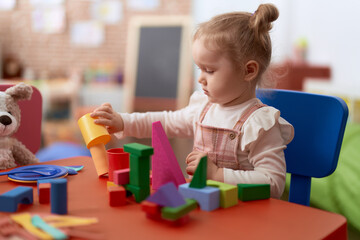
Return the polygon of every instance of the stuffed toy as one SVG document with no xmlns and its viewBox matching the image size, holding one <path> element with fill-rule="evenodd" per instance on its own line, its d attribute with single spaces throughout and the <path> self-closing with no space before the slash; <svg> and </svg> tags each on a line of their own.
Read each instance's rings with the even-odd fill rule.
<svg viewBox="0 0 360 240">
<path fill-rule="evenodd" d="M 28 100 L 31 98 L 33 90 L 31 86 L 27 85 L 24 83 L 20 83 L 16 85 L 9 88 L 4 91 L 0 91 L 0 169 L 5 169 L 12 168 L 17 166 L 31 164 L 39 162 L 39 161 L 31 151 L 23 144 L 13 136 L 18 129 L 20 125 L 21 111 L 17 101 L 22 100 Z M 32 119 L 27 119 L 28 121 Z"/>
</svg>

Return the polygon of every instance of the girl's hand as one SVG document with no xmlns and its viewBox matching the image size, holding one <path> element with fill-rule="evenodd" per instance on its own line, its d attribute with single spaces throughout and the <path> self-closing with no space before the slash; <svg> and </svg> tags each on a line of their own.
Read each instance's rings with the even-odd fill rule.
<svg viewBox="0 0 360 240">
<path fill-rule="evenodd" d="M 187 156 L 186 161 L 187 165 L 188 165 L 186 169 L 187 174 L 192 175 L 194 174 L 199 163 L 202 157 L 207 156 L 207 154 L 202 152 L 194 151 Z M 219 168 L 214 162 L 208 159 L 207 164 L 207 179 L 211 179 L 217 181 L 222 182 L 224 181 L 223 172 L 223 168 Z"/>
<path fill-rule="evenodd" d="M 107 129 L 110 134 L 121 131 L 123 131 L 124 127 L 123 119 L 122 119 L 121 115 L 114 111 L 110 103 L 104 103 L 99 107 L 94 110 L 90 115 L 91 117 L 96 118 L 94 121 L 95 124 L 104 125 Z"/>
<path fill-rule="evenodd" d="M 193 175 L 196 170 L 197 167 L 202 157 L 207 156 L 207 154 L 202 152 L 194 151 L 187 156 L 186 161 L 187 166 L 186 169 L 187 174 L 192 175 Z"/>
</svg>

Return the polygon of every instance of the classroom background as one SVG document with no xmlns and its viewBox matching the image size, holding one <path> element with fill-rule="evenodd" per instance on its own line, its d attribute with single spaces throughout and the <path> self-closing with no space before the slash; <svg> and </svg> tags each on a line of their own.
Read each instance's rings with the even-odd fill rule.
<svg viewBox="0 0 360 240">
<path fill-rule="evenodd" d="M 284 0 L 274 0 L 268 1 L 250 0 L 99 0 L 0 0 L 0 83 L 8 83 L 24 81 L 38 87 L 43 98 L 42 150 L 49 149 L 56 144 L 62 143 L 71 144 L 84 148 L 83 140 L 77 124 L 78 118 L 105 102 L 110 102 L 117 111 L 143 110 L 142 105 L 152 103 L 147 101 L 137 101 L 137 108 L 129 108 L 129 102 L 134 102 L 134 85 L 126 85 L 134 81 L 129 71 L 136 71 L 137 64 L 142 59 L 136 55 L 139 48 L 136 44 L 139 40 L 136 35 L 132 36 L 134 26 L 131 20 L 140 17 L 164 17 L 157 24 L 162 26 L 176 17 L 187 20 L 180 23 L 183 28 L 182 36 L 189 36 L 188 40 L 181 39 L 182 48 L 176 54 L 181 55 L 179 66 L 179 79 L 184 80 L 188 83 L 182 86 L 182 99 L 200 87 L 196 80 L 199 71 L 193 65 L 190 52 L 191 36 L 197 24 L 207 20 L 217 14 L 232 11 L 243 11 L 254 12 L 260 3 L 274 3 L 280 11 L 280 17 L 274 24 L 271 34 L 273 46 L 273 57 L 270 69 L 276 77 L 277 88 L 296 90 L 339 96 L 345 100 L 349 107 L 350 115 L 337 171 L 342 176 L 353 176 L 352 184 L 356 186 L 360 168 L 359 162 L 360 153 L 356 146 L 360 143 L 360 81 L 357 72 L 360 55 L 360 32 L 357 25 L 360 20 L 360 2 L 353 0 L 336 1 Z M 345 201 L 347 207 L 332 204 L 328 201 L 317 206 L 355 218 L 360 217 L 360 210 L 350 201 L 359 195 L 354 190 Z M 184 171 L 184 158 L 191 149 L 192 141 L 176 139 L 171 142 L 179 162 Z M 360 225 L 350 222 L 350 239 L 360 239 Z M 127 139 L 119 141 L 112 139 L 107 148 L 119 146 L 131 140 L 148 144 L 148 140 Z M 166 108 L 176 108 L 185 104 L 184 101 L 177 105 L 170 101 Z M 155 104 L 147 109 L 160 107 Z M 172 54 L 167 49 L 164 54 Z M 155 69 L 160 73 L 164 69 Z"/>
</svg>

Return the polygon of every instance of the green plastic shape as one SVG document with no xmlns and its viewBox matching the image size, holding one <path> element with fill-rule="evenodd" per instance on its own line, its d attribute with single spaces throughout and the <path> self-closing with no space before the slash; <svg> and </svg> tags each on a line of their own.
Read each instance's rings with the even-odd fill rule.
<svg viewBox="0 0 360 240">
<path fill-rule="evenodd" d="M 139 203 L 146 199 L 150 194 L 150 186 L 141 186 L 143 187 L 135 186 L 130 184 L 126 184 L 128 185 L 125 185 L 125 189 L 133 194 L 136 202 Z"/>
<path fill-rule="evenodd" d="M 192 188 L 198 188 L 198 189 L 207 187 L 206 186 L 207 168 L 207 156 L 201 158 L 194 174 L 190 184 L 189 187 Z"/>
<path fill-rule="evenodd" d="M 128 144 L 125 144 L 123 147 L 125 152 L 139 156 L 151 156 L 154 152 L 153 148 L 149 146 L 137 143 L 132 143 Z"/>
<path fill-rule="evenodd" d="M 142 157 L 135 155 L 131 154 L 130 157 L 130 167 L 129 180 L 129 184 L 136 186 L 142 187 L 151 185 L 150 184 L 150 156 L 146 156 Z"/>
<path fill-rule="evenodd" d="M 197 208 L 197 204 L 196 200 L 192 199 L 185 199 L 186 203 L 183 205 L 176 207 L 163 207 L 161 210 L 161 215 L 163 219 L 172 220 L 176 220 L 184 216 L 193 210 Z"/>
<path fill-rule="evenodd" d="M 270 198 L 270 184 L 237 184 L 238 190 L 238 199 L 242 201 L 248 201 L 257 200 L 266 199 Z"/>
</svg>

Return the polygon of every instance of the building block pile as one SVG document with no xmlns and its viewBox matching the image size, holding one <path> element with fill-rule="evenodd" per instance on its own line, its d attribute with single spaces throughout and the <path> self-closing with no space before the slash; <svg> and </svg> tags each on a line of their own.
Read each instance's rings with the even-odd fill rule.
<svg viewBox="0 0 360 240">
<path fill-rule="evenodd" d="M 107 187 L 109 195 L 109 202 L 110 206 L 120 206 L 126 204 L 126 198 L 130 195 L 134 195 L 135 201 L 139 203 L 145 199 L 150 195 L 150 158 L 154 151 L 152 147 L 144 145 L 137 143 L 124 144 L 124 151 L 129 153 L 130 159 L 130 168 L 122 169 L 118 170 L 114 170 L 113 175 L 113 182 L 108 183 Z"/>
<path fill-rule="evenodd" d="M 125 169 L 115 170 L 113 173 L 113 182 L 108 182 L 109 202 L 110 206 L 120 206 L 126 204 L 126 198 L 130 195 L 134 195 L 136 202 L 141 203 L 141 207 L 148 218 L 172 223 L 177 225 L 186 223 L 189 219 L 189 212 L 199 207 L 202 211 L 211 211 L 221 208 L 228 208 L 238 204 L 238 200 L 247 201 L 270 198 L 270 184 L 238 184 L 237 186 L 211 180 L 207 180 L 207 156 L 201 159 L 190 183 L 186 183 L 185 179 L 168 140 L 160 122 L 153 122 L 152 147 L 136 143 L 133 143 L 124 145 L 124 151 L 129 153 L 130 163 L 130 167 Z M 150 158 L 152 154 L 152 180 L 150 177 Z M 152 183 L 153 195 L 150 191 L 151 179 Z"/>
</svg>

